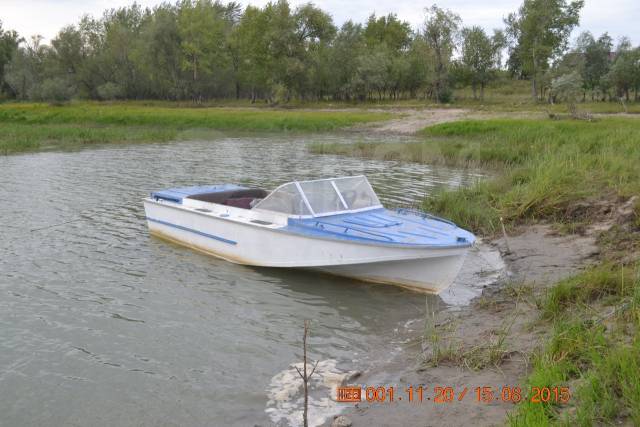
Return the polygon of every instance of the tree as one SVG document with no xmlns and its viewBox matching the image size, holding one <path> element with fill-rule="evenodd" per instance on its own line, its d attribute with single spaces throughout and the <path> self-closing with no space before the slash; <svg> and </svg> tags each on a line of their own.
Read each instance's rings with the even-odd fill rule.
<svg viewBox="0 0 640 427">
<path fill-rule="evenodd" d="M 486 85 L 491 79 L 495 78 L 496 72 L 500 66 L 501 58 L 501 52 L 506 43 L 503 32 L 495 30 L 493 37 L 489 37 L 481 27 L 474 26 L 462 29 L 461 62 L 469 77 L 473 92 L 474 99 L 477 98 L 476 94 L 478 86 L 480 87 L 480 98 L 484 100 L 484 90 Z"/>
<path fill-rule="evenodd" d="M 366 47 L 363 30 L 361 24 L 355 24 L 351 21 L 347 21 L 341 28 L 334 40 L 329 56 L 329 62 L 332 70 L 333 92 L 334 98 L 339 99 L 349 100 L 354 97 L 356 92 L 353 79 L 357 72 L 360 62 L 359 57 L 364 54 Z"/>
<path fill-rule="evenodd" d="M 461 23 L 461 18 L 456 14 L 448 10 L 442 9 L 435 5 L 426 9 L 427 17 L 425 24 L 424 33 L 425 40 L 434 53 L 435 59 L 435 78 L 433 83 L 433 87 L 435 98 L 438 102 L 446 102 L 449 100 L 451 91 L 449 87 L 448 78 L 448 69 L 458 36 L 459 27 Z"/>
<path fill-rule="evenodd" d="M 331 17 L 325 12 L 311 4 L 305 4 L 296 9 L 294 14 L 295 30 L 297 45 L 294 51 L 297 75 L 293 75 L 287 86 L 303 98 L 309 93 L 313 91 L 313 82 L 321 93 L 327 87 L 327 71 L 323 59 L 326 55 L 329 44 L 335 36 L 336 30 Z"/>
<path fill-rule="evenodd" d="M 178 99 L 185 96 L 185 78 L 182 67 L 182 53 L 181 46 L 182 42 L 179 31 L 177 19 L 178 11 L 175 6 L 164 4 L 155 8 L 152 13 L 144 19 L 141 25 L 140 34 L 132 54 L 136 66 L 143 75 L 145 80 L 149 82 L 150 93 L 155 97 L 167 99 Z M 103 87 L 103 93 L 113 93 L 112 88 L 106 91 Z"/>
<path fill-rule="evenodd" d="M 374 92 L 378 94 L 378 99 L 382 99 L 382 95 L 385 88 L 385 84 L 387 80 L 387 71 L 389 64 L 388 62 L 389 58 L 382 50 L 359 56 L 359 63 L 356 74 L 353 79 L 351 84 L 360 100 L 370 98 Z"/>
<path fill-rule="evenodd" d="M 199 82 L 199 78 L 213 71 L 214 66 L 225 60 L 224 51 L 225 33 L 224 8 L 220 3 L 209 0 L 184 0 L 180 3 L 178 17 L 178 31 L 181 41 L 182 59 L 182 68 L 192 74 L 192 94 L 199 99 L 203 96 Z"/>
<path fill-rule="evenodd" d="M 42 36 L 37 35 L 32 37 L 30 41 L 26 43 L 24 47 L 20 46 L 15 52 L 12 59 L 5 69 L 5 80 L 17 97 L 22 100 L 31 99 L 39 99 L 39 92 L 40 86 L 44 78 L 44 64 L 48 49 L 48 46 L 42 44 Z"/>
<path fill-rule="evenodd" d="M 407 60 L 409 64 L 408 72 L 405 81 L 405 89 L 408 91 L 411 98 L 418 96 L 418 91 L 425 88 L 433 73 L 434 69 L 433 53 L 425 41 L 423 37 L 417 36 L 412 40 L 411 45 L 407 54 Z"/>
<path fill-rule="evenodd" d="M 576 104 L 582 93 L 583 81 L 581 75 L 577 70 L 553 79 L 552 84 L 552 91 L 556 100 L 567 103 L 570 114 L 575 118 L 577 114 Z"/>
<path fill-rule="evenodd" d="M 257 98 L 266 92 L 269 85 L 269 78 L 272 64 L 269 52 L 269 42 L 267 38 L 268 17 L 264 11 L 256 7 L 247 6 L 234 31 L 233 40 L 236 58 L 238 66 L 237 76 L 240 85 L 248 86 L 251 101 L 256 102 Z"/>
<path fill-rule="evenodd" d="M 569 36 L 574 27 L 579 24 L 579 14 L 584 4 L 584 0 L 575 0 L 570 3 L 565 0 L 525 0 L 517 12 L 509 14 L 505 21 L 508 35 L 512 43 L 511 50 L 511 64 L 520 67 L 522 74 L 530 77 L 532 84 L 531 88 L 533 100 L 538 100 L 538 82 L 542 75 L 549 67 L 549 62 L 552 58 L 561 54 L 566 48 Z"/>
<path fill-rule="evenodd" d="M 616 89 L 617 95 L 621 100 L 624 95 L 626 101 L 629 101 L 629 94 L 631 89 L 636 89 L 636 99 L 638 95 L 637 90 L 639 85 L 638 80 L 638 74 L 640 71 L 640 57 L 638 49 L 632 49 L 631 43 L 628 38 L 623 38 L 620 42 L 616 50 L 616 56 L 612 66 L 608 75 L 608 79 Z"/>
<path fill-rule="evenodd" d="M 10 62 L 18 48 L 19 44 L 24 40 L 20 37 L 16 31 L 8 30 L 4 30 L 2 27 L 2 21 L 0 21 L 0 94 L 11 89 L 5 82 L 5 68 L 9 62 Z"/>
<path fill-rule="evenodd" d="M 103 37 L 104 42 L 101 47 L 100 54 L 102 66 L 107 68 L 109 74 L 106 80 L 117 84 L 124 89 L 126 97 L 132 99 L 148 97 L 150 90 L 150 83 L 144 79 L 145 75 L 139 72 L 139 68 L 136 63 L 136 44 L 139 40 L 142 24 L 150 11 L 143 9 L 135 2 L 132 6 L 109 10 L 105 12 L 102 19 Z"/>
<path fill-rule="evenodd" d="M 591 91 L 593 100 L 595 90 L 599 89 L 604 99 L 606 86 L 603 80 L 609 71 L 611 64 L 611 59 L 610 55 L 612 50 L 613 43 L 611 37 L 606 33 L 602 34 L 596 41 L 590 33 L 585 33 L 582 38 L 583 39 L 584 69 L 582 75 L 586 88 Z"/>
<path fill-rule="evenodd" d="M 78 27 L 86 54 L 83 61 L 83 64 L 76 77 L 79 92 L 90 98 L 99 98 L 98 88 L 113 79 L 113 64 L 111 64 L 111 58 L 105 53 L 106 49 L 106 42 L 105 31 L 103 20 L 95 19 L 89 16 L 85 16 L 81 18 Z"/>
<path fill-rule="evenodd" d="M 364 37 L 369 48 L 376 48 L 380 45 L 384 44 L 395 52 L 405 50 L 409 45 L 411 41 L 411 28 L 408 22 L 399 20 L 395 14 L 391 14 L 382 17 L 376 18 L 375 14 L 371 14 L 364 30 Z"/>
</svg>

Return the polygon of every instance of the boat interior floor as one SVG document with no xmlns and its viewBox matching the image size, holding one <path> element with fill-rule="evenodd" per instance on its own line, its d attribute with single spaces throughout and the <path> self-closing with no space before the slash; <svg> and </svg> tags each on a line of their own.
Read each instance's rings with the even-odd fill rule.
<svg viewBox="0 0 640 427">
<path fill-rule="evenodd" d="M 262 199 L 268 195 L 267 191 L 263 189 L 239 189 L 237 190 L 233 190 L 198 194 L 189 196 L 187 198 L 206 202 L 225 205 L 246 209 L 251 209 L 253 202 L 257 199 Z"/>
</svg>

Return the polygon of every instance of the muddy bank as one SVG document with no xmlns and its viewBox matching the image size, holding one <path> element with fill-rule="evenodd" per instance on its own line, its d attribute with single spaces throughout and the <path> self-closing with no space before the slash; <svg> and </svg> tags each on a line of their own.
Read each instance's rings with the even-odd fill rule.
<svg viewBox="0 0 640 427">
<path fill-rule="evenodd" d="M 491 386 L 494 390 L 504 386 L 520 386 L 528 371 L 530 355 L 543 341 L 548 331 L 532 322 L 538 317 L 534 297 L 543 293 L 545 288 L 587 266 L 598 251 L 593 235 L 577 236 L 559 236 L 547 225 L 533 225 L 519 230 L 515 235 L 487 242 L 501 251 L 508 271 L 498 282 L 486 287 L 483 294 L 463 309 L 443 311 L 436 317 L 437 339 L 423 337 L 424 329 L 417 327 L 408 349 L 376 372 L 365 372 L 356 382 L 364 386 L 377 385 L 394 386 L 403 391 L 408 385 L 423 386 L 432 397 L 434 386 L 451 386 L 458 394 L 466 387 L 469 391 L 463 400 L 449 403 L 435 403 L 431 400 L 420 403 L 401 401 L 378 403 L 345 404 L 344 414 L 350 419 L 355 427 L 368 426 L 503 425 L 508 412 L 515 405 L 497 400 L 489 404 L 476 402 L 475 387 Z"/>
</svg>

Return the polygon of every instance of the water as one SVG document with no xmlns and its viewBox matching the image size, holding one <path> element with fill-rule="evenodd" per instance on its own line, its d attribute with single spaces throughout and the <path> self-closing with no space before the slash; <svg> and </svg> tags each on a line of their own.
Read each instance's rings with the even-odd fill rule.
<svg viewBox="0 0 640 427">
<path fill-rule="evenodd" d="M 310 357 L 321 360 L 323 386 L 330 387 L 329 379 L 355 369 L 366 369 L 391 357 L 407 338 L 407 320 L 424 316 L 424 296 L 388 286 L 363 284 L 352 280 L 292 271 L 247 268 L 221 261 L 148 236 L 141 200 L 151 189 L 222 182 L 236 182 L 271 188 L 285 181 L 365 173 L 385 203 L 410 205 L 434 188 L 464 186 L 479 178 L 477 172 L 382 161 L 369 161 L 308 154 L 306 143 L 322 141 L 349 141 L 350 135 L 299 136 L 217 135 L 214 140 L 163 144 L 99 146 L 74 152 L 56 152 L 0 157 L 0 425 L 111 425 L 249 426 L 296 419 L 298 391 L 288 375 L 292 364 L 301 360 L 301 337 L 304 319 L 311 319 Z M 473 290 L 473 279 L 445 297 L 449 303 L 464 301 Z M 336 409 L 317 388 L 314 403 L 324 415 Z"/>
</svg>

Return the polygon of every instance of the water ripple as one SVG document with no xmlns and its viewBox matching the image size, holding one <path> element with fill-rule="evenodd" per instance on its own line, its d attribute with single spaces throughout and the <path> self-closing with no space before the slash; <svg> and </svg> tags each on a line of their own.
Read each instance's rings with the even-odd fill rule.
<svg viewBox="0 0 640 427">
<path fill-rule="evenodd" d="M 149 237 L 141 201 L 149 191 L 169 187 L 232 181 L 269 189 L 286 181 L 365 173 L 386 204 L 412 204 L 436 188 L 466 185 L 480 176 L 472 171 L 403 164 L 393 161 L 366 161 L 308 154 L 307 145 L 313 142 L 350 142 L 351 135 L 220 135 L 216 140 L 166 144 L 104 146 L 73 152 L 52 152 L 4 157 L 0 169 L 0 294 L 0 413 L 6 425 L 250 425 L 269 422 L 264 411 L 273 377 L 301 358 L 300 344 L 303 319 L 312 319 L 311 354 L 316 359 L 335 360 L 343 371 L 362 367 L 395 350 L 395 330 L 423 312 L 424 297 L 398 289 L 303 272 L 248 268 L 231 264 Z"/>
</svg>

